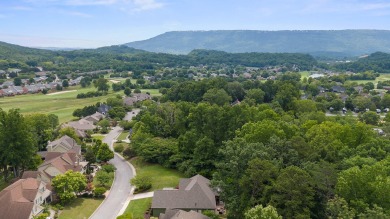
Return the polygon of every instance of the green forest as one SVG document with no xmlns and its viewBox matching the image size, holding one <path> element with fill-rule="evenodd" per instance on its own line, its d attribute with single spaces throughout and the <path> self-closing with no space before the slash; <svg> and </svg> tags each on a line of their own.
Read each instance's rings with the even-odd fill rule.
<svg viewBox="0 0 390 219">
<path fill-rule="evenodd" d="M 212 179 L 213 186 L 221 191 L 221 199 L 225 202 L 229 218 L 243 218 L 245 212 L 257 205 L 272 205 L 283 218 L 386 218 L 390 213 L 390 155 L 390 139 L 386 136 L 381 137 L 367 124 L 352 116 L 343 116 L 327 117 L 317 102 L 310 100 L 300 100 L 299 88 L 300 84 L 299 77 L 286 77 L 274 82 L 260 83 L 249 83 L 229 82 L 219 78 L 179 84 L 171 87 L 161 99 L 161 103 L 149 101 L 143 103 L 144 108 L 133 123 L 132 150 L 146 161 L 177 169 L 189 176 L 201 174 Z M 230 104 L 235 97 L 242 100 L 240 104 Z"/>
</svg>

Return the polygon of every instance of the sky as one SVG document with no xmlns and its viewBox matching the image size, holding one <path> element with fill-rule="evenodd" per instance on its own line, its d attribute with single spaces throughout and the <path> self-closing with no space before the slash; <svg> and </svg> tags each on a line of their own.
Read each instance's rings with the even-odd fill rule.
<svg viewBox="0 0 390 219">
<path fill-rule="evenodd" d="M 0 41 L 31 47 L 90 48 L 122 44 L 135 41 L 148 39 L 168 31 L 197 30 L 329 30 L 352 29 L 371 29 L 390 30 L 390 0 L 385 0 L 0 0 Z"/>
</svg>

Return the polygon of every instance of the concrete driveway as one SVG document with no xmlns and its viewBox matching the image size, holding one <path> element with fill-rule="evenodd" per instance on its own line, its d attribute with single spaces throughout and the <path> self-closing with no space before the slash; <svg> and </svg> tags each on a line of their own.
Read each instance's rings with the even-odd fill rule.
<svg viewBox="0 0 390 219">
<path fill-rule="evenodd" d="M 115 157 L 108 162 L 112 164 L 116 167 L 115 178 L 112 187 L 107 197 L 99 207 L 92 215 L 89 219 L 115 219 L 124 207 L 125 208 L 129 201 L 129 198 L 132 194 L 130 180 L 135 174 L 133 170 L 126 161 L 116 154 L 115 153 Z M 113 142 L 123 130 L 118 126 L 111 130 L 103 140 L 103 142 L 108 144 L 113 151 Z M 125 117 L 129 120 L 139 112 L 139 110 L 134 113 L 135 114 L 130 113 Z"/>
</svg>

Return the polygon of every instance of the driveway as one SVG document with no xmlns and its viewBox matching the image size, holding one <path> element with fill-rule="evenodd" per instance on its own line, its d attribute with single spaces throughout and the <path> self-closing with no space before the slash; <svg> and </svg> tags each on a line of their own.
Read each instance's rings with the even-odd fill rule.
<svg viewBox="0 0 390 219">
<path fill-rule="evenodd" d="M 108 162 L 112 164 L 116 167 L 115 178 L 113 184 L 107 198 L 103 202 L 98 208 L 92 215 L 89 219 L 115 219 L 123 207 L 124 209 L 128 203 L 128 199 L 132 194 L 130 183 L 130 179 L 135 175 L 132 169 L 126 161 L 116 154 L 115 154 L 114 158 Z M 122 131 L 121 127 L 117 126 L 107 134 L 107 135 L 103 140 L 103 142 L 108 144 L 113 151 L 113 142 Z M 130 119 L 137 114 L 139 110 L 134 114 L 130 113 L 128 119 Z"/>
<path fill-rule="evenodd" d="M 140 112 L 140 109 L 134 109 L 130 112 L 127 112 L 127 113 L 124 119 L 123 120 L 129 121 Z"/>
</svg>

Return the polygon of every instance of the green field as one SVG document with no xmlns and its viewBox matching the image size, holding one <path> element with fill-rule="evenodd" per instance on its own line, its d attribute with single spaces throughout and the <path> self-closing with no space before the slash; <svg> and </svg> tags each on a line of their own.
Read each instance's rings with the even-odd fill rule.
<svg viewBox="0 0 390 219">
<path fill-rule="evenodd" d="M 118 94 L 123 95 L 123 91 L 115 92 L 110 91 L 108 95 L 99 97 L 80 99 L 76 98 L 77 94 L 81 93 L 85 93 L 89 91 L 95 91 L 96 89 L 92 86 L 88 88 L 81 88 L 80 86 L 72 87 L 72 89 L 77 91 L 67 93 L 63 93 L 54 95 L 34 94 L 29 94 L 11 97 L 0 98 L 0 107 L 4 110 L 8 110 L 12 108 L 19 108 L 21 112 L 26 114 L 31 113 L 49 113 L 56 114 L 59 118 L 60 123 L 66 122 L 76 118 L 71 115 L 75 109 L 90 105 L 94 105 L 98 102 L 105 102 L 109 97 L 113 97 Z M 156 96 L 160 95 L 157 89 L 147 89 L 142 91 L 141 89 L 142 93 L 149 92 L 153 95 Z"/>
<path fill-rule="evenodd" d="M 134 219 L 143 219 L 145 211 L 149 209 L 151 205 L 152 199 L 153 198 L 147 198 L 143 199 L 140 199 L 131 201 L 126 209 L 124 214 L 132 214 L 133 218 Z"/>
<path fill-rule="evenodd" d="M 150 191 L 161 189 L 168 187 L 174 187 L 178 186 L 180 178 L 184 178 L 184 175 L 176 170 L 171 169 L 160 166 L 162 165 L 155 164 L 151 164 L 144 162 L 139 159 L 135 158 L 130 161 L 134 166 L 136 169 L 137 176 L 146 176 L 150 178 L 152 182 L 152 187 Z"/>
<path fill-rule="evenodd" d="M 303 71 L 298 73 L 302 74 L 301 75 L 301 80 L 304 80 L 302 79 L 307 78 L 308 79 L 310 75 L 310 72 L 308 71 Z"/>
<path fill-rule="evenodd" d="M 117 138 L 117 140 L 123 141 L 124 140 L 128 138 L 126 137 L 130 134 L 129 133 L 128 131 L 123 131 Z"/>
<path fill-rule="evenodd" d="M 374 80 L 347 80 L 353 82 L 357 82 L 359 84 L 364 84 L 370 82 L 374 83 L 375 87 L 379 81 L 385 81 L 390 80 L 390 74 L 386 74 L 382 73 L 381 75 Z"/>
<path fill-rule="evenodd" d="M 101 203 L 102 203 L 103 199 L 82 198 L 81 198 L 78 198 L 68 206 L 64 207 L 64 209 L 59 216 L 59 219 L 82 219 L 89 218 L 92 214 L 98 207 Z"/>
</svg>

